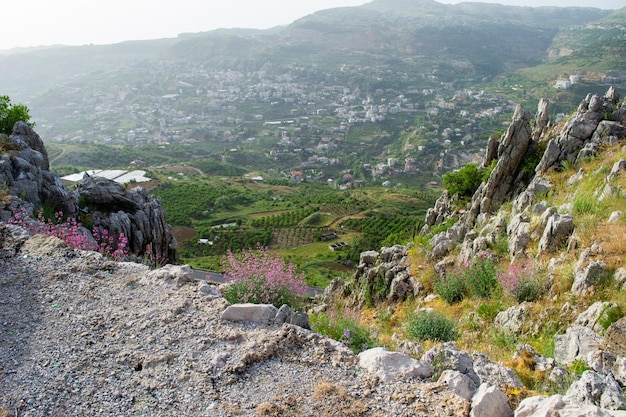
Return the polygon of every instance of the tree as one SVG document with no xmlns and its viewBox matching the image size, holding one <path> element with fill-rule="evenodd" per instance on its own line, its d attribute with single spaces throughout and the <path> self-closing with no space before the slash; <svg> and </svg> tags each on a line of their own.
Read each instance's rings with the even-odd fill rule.
<svg viewBox="0 0 626 417">
<path fill-rule="evenodd" d="M 476 163 L 470 163 L 465 166 L 456 172 L 452 172 L 448 173 L 443 176 L 443 184 L 450 194 L 451 195 L 457 194 L 461 197 L 471 197 L 480 185 L 483 179 L 481 171 Z"/>
<path fill-rule="evenodd" d="M 10 135 L 12 131 L 14 124 L 19 121 L 29 123 L 30 119 L 29 110 L 24 104 L 12 104 L 10 98 L 7 96 L 0 96 L 0 133 Z"/>
</svg>

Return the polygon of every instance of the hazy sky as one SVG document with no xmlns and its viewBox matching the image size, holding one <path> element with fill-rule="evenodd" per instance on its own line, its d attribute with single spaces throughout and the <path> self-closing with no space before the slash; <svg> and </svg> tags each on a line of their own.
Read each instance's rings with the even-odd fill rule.
<svg viewBox="0 0 626 417">
<path fill-rule="evenodd" d="M 219 0 L 204 1 L 190 0 L 116 0 L 98 1 L 76 0 L 13 0 L 2 3 L 2 18 L 0 26 L 0 50 L 23 46 L 35 46 L 57 44 L 78 45 L 91 43 L 100 44 L 114 43 L 126 40 L 153 39 L 164 37 L 174 37 L 181 32 L 198 32 L 221 28 L 243 27 L 248 28 L 266 28 L 287 24 L 298 18 L 322 9 L 365 4 L 369 0 Z M 626 8 L 626 0 L 500 0 L 482 1 L 486 2 L 535 6 L 544 5 L 563 6 L 582 6 L 612 9 Z M 458 0 L 443 0 L 442 3 L 458 3 Z"/>
</svg>

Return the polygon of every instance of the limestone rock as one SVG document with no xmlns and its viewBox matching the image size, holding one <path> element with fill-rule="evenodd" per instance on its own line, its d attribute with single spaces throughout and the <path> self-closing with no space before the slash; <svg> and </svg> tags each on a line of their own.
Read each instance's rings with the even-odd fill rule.
<svg viewBox="0 0 626 417">
<path fill-rule="evenodd" d="M 626 282 L 626 268 L 621 268 L 617 269 L 614 275 L 614 279 L 616 283 L 620 286 L 622 286 L 622 290 L 624 290 L 623 286 Z"/>
<path fill-rule="evenodd" d="M 380 255 L 380 253 L 376 251 L 372 250 L 370 251 L 362 252 L 360 255 L 360 261 L 359 261 L 361 265 L 373 265 L 378 259 Z"/>
<path fill-rule="evenodd" d="M 76 188 L 80 198 L 82 210 L 92 216 L 94 227 L 100 227 L 108 230 L 110 234 L 116 234 L 123 233 L 128 240 L 128 245 L 130 253 L 140 258 L 151 258 L 155 263 L 176 262 L 178 257 L 177 250 L 178 245 L 169 225 L 166 219 L 166 214 L 159 200 L 147 194 L 146 190 L 140 187 L 126 189 L 123 185 L 102 177 L 86 177 L 77 184 Z"/>
<path fill-rule="evenodd" d="M 507 396 L 501 391 L 494 386 L 487 384 L 481 384 L 477 391 L 472 398 L 470 417 L 502 417 L 513 416 L 513 412 L 508 402 Z"/>
<path fill-rule="evenodd" d="M 579 315 L 574 323 L 575 326 L 585 326 L 590 328 L 600 335 L 603 331 L 604 333 L 604 329 L 599 322 L 600 319 L 604 313 L 611 309 L 617 308 L 617 304 L 609 302 L 601 302 L 599 301 L 592 304 L 589 308 Z"/>
<path fill-rule="evenodd" d="M 626 317 L 623 317 L 610 325 L 607 329 L 604 336 L 604 343 L 602 348 L 615 354 L 626 357 Z"/>
<path fill-rule="evenodd" d="M 603 350 L 597 350 L 590 352 L 587 356 L 587 363 L 592 370 L 602 375 L 610 375 L 622 386 L 626 386 L 626 357 L 617 355 L 611 352 Z"/>
<path fill-rule="evenodd" d="M 568 186 L 572 186 L 580 182 L 584 177 L 584 172 L 582 168 L 580 168 L 577 173 L 573 175 L 568 179 L 567 184 Z"/>
<path fill-rule="evenodd" d="M 530 222 L 526 215 L 520 213 L 514 216 L 510 223 L 507 231 L 508 233 L 508 241 L 509 253 L 513 256 L 518 254 L 524 250 L 530 242 L 531 238 L 530 233 Z"/>
<path fill-rule="evenodd" d="M 370 349 L 359 354 L 359 366 L 378 376 L 384 382 L 389 382 L 395 380 L 400 380 L 412 377 L 424 379 L 432 376 L 434 372 L 430 364 L 418 361 L 400 352 L 391 352 L 381 347 Z"/>
<path fill-rule="evenodd" d="M 566 398 L 571 398 L 575 401 L 584 404 L 589 404 L 598 406 L 602 408 L 616 410 L 622 407 L 626 403 L 626 399 L 619 385 L 612 375 L 602 375 L 594 371 L 588 370 L 583 373 L 580 379 L 571 385 L 566 394 Z"/>
<path fill-rule="evenodd" d="M 619 222 L 623 217 L 623 212 L 619 210 L 611 213 L 610 217 L 609 215 L 608 223 L 610 223 L 614 224 Z"/>
<path fill-rule="evenodd" d="M 515 412 L 515 417 L 589 417 L 626 417 L 626 411 L 617 411 L 602 409 L 594 405 L 582 404 L 576 401 L 572 398 L 566 398 L 560 395 L 555 395 L 550 397 L 542 396 L 535 396 L 524 399 L 519 405 Z"/>
<path fill-rule="evenodd" d="M 273 320 L 274 324 L 282 324 L 286 323 L 293 314 L 294 313 L 292 309 L 288 305 L 284 304 L 278 309 L 278 310 Z"/>
<path fill-rule="evenodd" d="M 596 333 L 588 327 L 580 326 L 568 327 L 565 334 L 556 336 L 555 338 L 554 357 L 559 364 L 568 364 L 576 360 L 585 360 L 589 352 L 599 349 L 604 340 Z"/>
<path fill-rule="evenodd" d="M 607 272 L 606 265 L 601 261 L 593 261 L 584 268 L 577 268 L 575 272 L 575 277 L 571 288 L 571 292 L 576 295 L 582 295 L 592 293 L 595 285 L 597 284 L 606 276 Z"/>
<path fill-rule="evenodd" d="M 26 206 L 29 215 L 41 208 L 44 202 L 52 207 L 55 211 L 59 211 L 66 215 L 73 216 L 77 211 L 77 200 L 76 195 L 65 188 L 57 175 L 50 172 L 47 152 L 39 135 L 26 123 L 19 122 L 14 125 L 12 133 L 8 139 L 8 144 L 15 149 L 9 153 L 0 152 L 0 183 L 5 184 L 8 188 L 9 195 L 18 197 Z M 6 221 L 12 213 L 5 211 L 0 213 L 0 217 Z"/>
<path fill-rule="evenodd" d="M 234 304 L 227 307 L 222 313 L 221 318 L 222 320 L 237 321 L 247 321 L 268 324 L 272 322 L 277 312 L 277 308 L 270 304 L 259 304 L 246 303 L 242 304 Z"/>
<path fill-rule="evenodd" d="M 445 370 L 441 375 L 437 382 L 446 384 L 450 391 L 467 400 L 471 400 L 477 390 L 477 386 L 470 378 L 456 370 Z"/>
<path fill-rule="evenodd" d="M 150 284 L 159 284 L 179 287 L 188 283 L 193 282 L 194 278 L 190 265 L 177 265 L 167 264 L 167 265 L 149 272 L 143 281 L 143 283 Z"/>
<path fill-rule="evenodd" d="M 578 156 L 579 152 L 592 138 L 596 132 L 604 129 L 599 129 L 599 125 L 604 117 L 604 114 L 613 110 L 612 100 L 605 97 L 599 97 L 595 95 L 588 95 L 580 104 L 577 111 L 569 118 L 558 137 L 549 141 L 543 156 L 536 169 L 537 174 L 541 174 L 558 165 L 561 161 L 566 160 L 574 162 Z M 610 133 L 601 135 L 599 131 L 598 136 L 594 142 L 599 142 L 614 135 Z"/>
<path fill-rule="evenodd" d="M 303 312 L 294 312 L 288 319 L 286 322 L 293 325 L 309 330 L 311 329 L 309 318 L 307 314 Z"/>
<path fill-rule="evenodd" d="M 454 342 L 447 342 L 434 347 L 428 351 L 422 356 L 421 360 L 439 368 L 440 369 L 452 370 L 457 371 L 465 375 L 478 386 L 481 382 L 480 378 L 474 370 L 472 357 L 466 352 L 459 350 Z"/>
<path fill-rule="evenodd" d="M 607 181 L 611 181 L 618 177 L 622 172 L 626 171 L 626 159 L 622 158 L 619 161 L 615 162 L 615 163 L 612 168 L 611 171 L 607 177 Z"/>
<path fill-rule="evenodd" d="M 443 223 L 449 218 L 451 217 L 454 212 L 454 202 L 452 196 L 450 196 L 447 190 L 444 190 L 441 195 L 436 201 L 434 207 L 428 209 L 426 215 L 424 228 L 427 229 L 432 226 Z"/>
<path fill-rule="evenodd" d="M 521 304 L 512 306 L 506 310 L 499 312 L 494 319 L 494 324 L 500 328 L 504 332 L 510 335 L 516 335 L 521 333 L 527 311 L 527 303 L 521 303 Z"/>
<path fill-rule="evenodd" d="M 344 280 L 339 277 L 335 277 L 328 285 L 324 290 L 323 295 L 323 299 L 327 302 L 331 302 L 335 296 L 343 296 L 346 289 L 346 284 Z"/>
<path fill-rule="evenodd" d="M 522 389 L 524 385 L 512 369 L 505 366 L 494 363 L 485 354 L 475 353 L 473 360 L 473 368 L 483 384 L 488 384 L 504 390 L 508 388 Z"/>
<path fill-rule="evenodd" d="M 524 110 L 521 106 L 517 106 L 513 117 L 513 121 L 500 141 L 497 152 L 497 163 L 486 182 L 477 190 L 472 199 L 471 207 L 466 217 L 467 225 L 473 225 L 474 221 L 480 214 L 492 212 L 499 208 L 509 194 L 517 185 L 516 180 L 519 174 L 520 165 L 529 148 L 531 141 L 530 113 Z"/>
<path fill-rule="evenodd" d="M 12 255 L 17 254 L 26 241 L 30 238 L 30 234 L 23 228 L 12 224 L 7 224 L 0 222 L 0 249 Z"/>
<path fill-rule="evenodd" d="M 569 215 L 565 215 L 553 214 L 548 220 L 539 244 L 539 248 L 540 252 L 554 253 L 559 247 L 564 246 L 570 236 L 573 232 L 574 228 L 573 216 Z"/>
</svg>

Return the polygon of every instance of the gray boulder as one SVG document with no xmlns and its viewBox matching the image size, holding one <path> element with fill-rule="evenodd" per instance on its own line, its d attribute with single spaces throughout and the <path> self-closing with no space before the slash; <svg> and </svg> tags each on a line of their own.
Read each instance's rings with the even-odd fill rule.
<svg viewBox="0 0 626 417">
<path fill-rule="evenodd" d="M 422 379 L 430 378 L 434 372 L 430 364 L 418 361 L 400 352 L 391 352 L 381 347 L 370 349 L 359 354 L 359 366 L 378 376 L 384 382 L 390 382 L 396 380 L 402 380 L 407 378 L 416 377 Z"/>
<path fill-rule="evenodd" d="M 222 312 L 221 319 L 224 320 L 240 322 L 241 321 L 253 322 L 266 324 L 270 324 L 275 317 L 278 310 L 276 307 L 270 304 L 257 304 L 246 303 L 242 304 L 234 304 L 229 306 Z"/>
<path fill-rule="evenodd" d="M 575 326 L 585 326 L 590 328 L 594 331 L 599 334 L 603 333 L 605 329 L 604 329 L 600 323 L 600 319 L 605 313 L 611 309 L 617 308 L 617 304 L 609 302 L 601 302 L 599 301 L 592 304 L 589 308 L 579 315 L 574 323 Z"/>
<path fill-rule="evenodd" d="M 575 326 L 567 328 L 566 334 L 555 336 L 554 359 L 560 364 L 568 364 L 576 360 L 585 360 L 589 352 L 599 349 L 602 345 L 603 341 L 602 337 L 588 327 L 582 326 Z"/>
<path fill-rule="evenodd" d="M 539 251 L 544 252 L 553 253 L 560 247 L 564 246 L 574 230 L 574 224 L 572 216 L 566 214 L 564 215 L 554 214 L 549 217 L 542 236 L 539 243 Z"/>
<path fill-rule="evenodd" d="M 616 283 L 620 286 L 622 290 L 625 290 L 624 284 L 626 283 L 626 268 L 621 268 L 617 269 L 614 275 L 614 279 Z"/>
<path fill-rule="evenodd" d="M 611 213 L 608 220 L 608 223 L 614 224 L 619 222 L 623 217 L 623 212 L 619 210 Z"/>
<path fill-rule="evenodd" d="M 615 163 L 612 168 L 611 171 L 607 177 L 607 181 L 611 181 L 617 178 L 622 172 L 626 171 L 626 159 L 622 158 L 619 161 L 615 162 Z"/>
<path fill-rule="evenodd" d="M 175 263 L 178 258 L 177 250 L 178 244 L 171 230 L 171 226 L 167 223 L 166 214 L 160 202 L 157 198 L 148 195 L 146 190 L 140 187 L 127 189 L 123 185 L 102 177 L 86 177 L 77 184 L 77 190 L 81 203 L 81 209 L 85 215 L 91 216 L 94 227 L 106 229 L 110 234 L 124 234 L 128 241 L 128 247 L 131 254 L 139 258 L 145 258 L 157 264 L 161 264 L 166 262 Z"/>
<path fill-rule="evenodd" d="M 607 375 L 602 375 L 594 371 L 590 370 L 583 372 L 580 379 L 571 385 L 566 394 L 566 398 L 571 398 L 576 402 L 583 404 L 591 404 L 602 408 L 614 410 L 621 409 L 626 403 L 626 398 L 623 393 L 620 386 L 611 374 Z"/>
<path fill-rule="evenodd" d="M 465 375 L 478 387 L 481 383 L 480 378 L 474 370 L 472 357 L 468 353 L 458 349 L 454 342 L 447 342 L 434 347 L 422 355 L 421 360 L 440 370 L 452 370 L 457 371 Z"/>
<path fill-rule="evenodd" d="M 626 358 L 604 350 L 591 351 L 587 356 L 587 363 L 592 370 L 603 375 L 612 375 L 621 386 L 626 386 Z"/>
<path fill-rule="evenodd" d="M 626 417 L 626 411 L 618 411 L 603 409 L 594 405 L 579 403 L 572 398 L 565 397 L 561 395 L 547 396 L 537 396 L 529 397 L 521 401 L 515 412 L 515 417 L 617 417 Z"/>
<path fill-rule="evenodd" d="M 168 264 L 164 266 L 148 272 L 144 279 L 142 279 L 142 283 L 147 284 L 152 284 L 174 286 L 180 287 L 181 286 L 194 281 L 193 271 L 189 265 L 174 265 Z"/>
<path fill-rule="evenodd" d="M 482 384 L 488 384 L 504 390 L 511 387 L 518 389 L 524 388 L 524 385 L 512 369 L 505 366 L 494 363 L 485 354 L 475 353 L 473 356 L 473 368 L 480 379 Z"/>
<path fill-rule="evenodd" d="M 529 148 L 532 131 L 530 125 L 531 114 L 518 105 L 515 111 L 512 122 L 500 141 L 497 152 L 497 163 L 486 182 L 476 191 L 472 199 L 471 207 L 466 216 L 466 223 L 471 226 L 480 214 L 490 213 L 498 209 L 513 190 L 520 185 L 517 180 L 520 173 L 520 165 Z"/>
<path fill-rule="evenodd" d="M 606 96 L 600 97 L 593 95 L 588 95 L 580 104 L 577 111 L 569 118 L 558 137 L 549 141 L 543 156 L 536 169 L 537 174 L 541 174 L 558 165 L 562 161 L 566 160 L 571 162 L 575 162 L 581 150 L 587 142 L 591 141 L 594 134 L 598 131 L 597 139 L 593 142 L 596 143 L 615 135 L 599 132 L 607 128 L 599 129 L 598 126 L 603 119 L 605 114 L 613 112 L 613 99 Z M 620 125 L 616 123 L 610 122 L 613 124 Z"/>
<path fill-rule="evenodd" d="M 584 295 L 592 293 L 594 291 L 594 287 L 607 275 L 606 265 L 601 261 L 593 261 L 583 268 L 576 268 L 574 281 L 571 288 L 571 292 L 575 295 Z"/>
<path fill-rule="evenodd" d="M 0 152 L 0 182 L 7 186 L 9 195 L 19 198 L 29 214 L 33 214 L 45 203 L 65 215 L 72 216 L 76 214 L 78 200 L 75 194 L 65 188 L 56 174 L 50 172 L 47 151 L 39 135 L 26 123 L 19 122 L 14 125 L 12 133 L 8 138 L 8 145 L 14 150 L 10 152 Z M 6 221 L 10 216 L 11 212 L 0 212 L 0 217 Z"/>
<path fill-rule="evenodd" d="M 525 302 L 518 305 L 513 306 L 497 314 L 494 320 L 494 325 L 498 326 L 502 331 L 510 335 L 517 335 L 521 333 L 525 318 L 527 313 L 528 306 Z"/>
<path fill-rule="evenodd" d="M 455 370 L 444 370 L 437 381 L 446 385 L 450 391 L 463 398 L 469 401 L 471 400 L 477 389 L 476 384 L 467 376 Z"/>
<path fill-rule="evenodd" d="M 494 386 L 487 384 L 481 384 L 477 391 L 472 398 L 471 406 L 470 417 L 504 417 L 513 416 L 513 411 L 509 405 L 507 396 L 504 393 Z"/>
<path fill-rule="evenodd" d="M 531 238 L 530 233 L 530 221 L 526 215 L 520 213 L 514 216 L 510 223 L 507 231 L 508 233 L 508 241 L 509 253 L 514 256 L 522 252 L 530 242 Z"/>
<path fill-rule="evenodd" d="M 617 355 L 626 357 L 626 317 L 623 317 L 610 325 L 607 329 L 604 335 L 604 342 L 601 348 Z"/>
</svg>

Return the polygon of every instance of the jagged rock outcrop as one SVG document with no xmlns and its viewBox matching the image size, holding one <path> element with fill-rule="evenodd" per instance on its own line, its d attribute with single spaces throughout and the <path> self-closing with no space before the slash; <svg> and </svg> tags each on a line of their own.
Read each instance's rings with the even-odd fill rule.
<svg viewBox="0 0 626 417">
<path fill-rule="evenodd" d="M 589 370 L 584 372 L 579 380 L 573 383 L 567 391 L 566 396 L 581 404 L 588 404 L 607 409 L 616 410 L 621 409 L 626 402 L 626 398 L 622 392 L 621 387 L 611 374 L 607 375 L 600 374 L 594 371 Z"/>
<path fill-rule="evenodd" d="M 354 283 L 358 288 L 356 293 L 367 298 L 371 301 L 382 301 L 387 300 L 393 303 L 403 301 L 410 297 L 418 295 L 423 291 L 423 286 L 411 272 L 411 261 L 407 246 L 395 245 L 391 247 L 383 247 L 380 252 L 374 251 L 368 251 L 361 253 L 360 260 L 354 279 Z M 360 298 L 359 302 L 366 301 Z M 340 285 L 336 281 L 335 286 Z"/>
<path fill-rule="evenodd" d="M 574 162 L 578 159 L 592 154 L 597 151 L 599 143 L 614 143 L 620 138 L 626 136 L 626 128 L 617 121 L 603 120 L 605 116 L 613 112 L 620 98 L 612 86 L 603 97 L 590 94 L 581 102 L 576 112 L 568 120 L 558 136 L 548 142 L 544 155 L 536 168 L 538 174 L 543 173 L 564 161 Z"/>
<path fill-rule="evenodd" d="M 443 223 L 455 213 L 454 202 L 451 195 L 450 196 L 447 190 L 443 190 L 442 194 L 436 201 L 434 207 L 428 209 L 426 215 L 423 229 L 424 234 L 434 225 Z"/>
<path fill-rule="evenodd" d="M 554 340 L 554 357 L 557 362 L 561 364 L 568 364 L 576 360 L 586 360 L 587 353 L 599 349 L 603 342 L 602 337 L 588 327 L 582 326 L 574 326 L 567 329 L 565 334 L 556 336 Z"/>
<path fill-rule="evenodd" d="M 532 137 L 532 130 L 530 124 L 531 114 L 518 105 L 515 111 L 512 122 L 507 131 L 502 137 L 497 149 L 497 162 L 488 180 L 479 187 L 472 199 L 471 207 L 465 219 L 468 225 L 472 225 L 477 216 L 482 213 L 489 213 L 499 208 L 502 203 L 515 185 L 519 185 L 521 161 L 528 152 Z"/>
<path fill-rule="evenodd" d="M 64 187 L 57 175 L 49 171 L 49 163 L 46 149 L 39 135 L 27 123 L 17 122 L 5 146 L 10 150 L 1 154 L 0 161 L 0 183 L 7 184 L 10 202 L 0 207 L 0 219 L 6 221 L 14 214 L 24 208 L 30 216 L 44 206 L 48 207 L 54 212 L 61 212 L 65 216 L 77 218 L 81 223 L 103 228 L 112 234 L 123 233 L 128 240 L 129 253 L 140 258 L 149 257 L 151 261 L 161 264 L 177 261 L 177 243 L 166 220 L 166 215 L 159 200 L 148 195 L 145 189 L 139 187 L 128 189 L 123 185 L 104 178 L 94 177 L 87 177 L 81 181 L 77 187 L 77 191 L 73 192 Z"/>
<path fill-rule="evenodd" d="M 14 125 L 12 133 L 8 138 L 6 146 L 11 150 L 0 154 L 0 183 L 5 183 L 12 198 L 12 202 L 5 208 L 0 207 L 0 218 L 6 221 L 10 216 L 22 206 L 31 214 L 42 206 L 44 202 L 56 212 L 61 212 L 67 215 L 74 215 L 77 211 L 77 197 L 64 187 L 57 175 L 49 171 L 49 163 L 46 149 L 39 135 L 26 123 L 19 122 Z"/>
<path fill-rule="evenodd" d="M 78 194 L 82 213 L 90 216 L 94 227 L 102 227 L 112 233 L 122 233 L 126 236 L 131 253 L 139 257 L 154 257 L 157 263 L 177 262 L 177 243 L 166 218 L 166 214 L 162 207 L 160 200 L 149 195 L 145 189 L 138 187 L 128 189 L 123 185 L 102 177 L 93 177 L 87 176 L 77 184 L 76 190 Z"/>
</svg>

